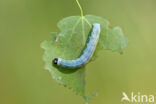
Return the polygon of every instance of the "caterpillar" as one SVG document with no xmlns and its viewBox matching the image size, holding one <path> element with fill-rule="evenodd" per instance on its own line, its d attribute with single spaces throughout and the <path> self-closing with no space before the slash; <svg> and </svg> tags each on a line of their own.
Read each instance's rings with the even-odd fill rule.
<svg viewBox="0 0 156 104">
<path fill-rule="evenodd" d="M 74 60 L 67 60 L 59 58 L 54 58 L 53 60 L 53 64 L 59 66 L 70 69 L 73 69 L 81 67 L 89 62 L 89 61 L 93 55 L 97 45 L 99 38 L 101 30 L 100 28 L 100 24 L 96 23 L 94 24 L 93 25 L 93 26 L 91 34 L 89 37 L 89 41 L 86 46 L 86 49 L 84 50 L 82 55 L 78 58 Z"/>
</svg>

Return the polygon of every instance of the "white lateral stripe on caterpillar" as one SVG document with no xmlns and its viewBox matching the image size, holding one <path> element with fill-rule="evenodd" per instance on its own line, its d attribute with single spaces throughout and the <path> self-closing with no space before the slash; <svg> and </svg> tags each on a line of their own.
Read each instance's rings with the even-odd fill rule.
<svg viewBox="0 0 156 104">
<path fill-rule="evenodd" d="M 89 42 L 88 42 L 85 50 L 84 50 L 82 55 L 78 58 L 74 60 L 65 60 L 60 58 L 56 58 L 53 60 L 53 64 L 55 64 L 59 66 L 67 68 L 72 69 L 78 68 L 84 65 L 88 62 L 89 62 L 89 61 L 94 53 L 95 50 L 98 42 L 101 30 L 100 28 L 100 24 L 96 23 L 97 24 L 93 24 L 93 27 L 91 35 L 89 38 Z"/>
</svg>

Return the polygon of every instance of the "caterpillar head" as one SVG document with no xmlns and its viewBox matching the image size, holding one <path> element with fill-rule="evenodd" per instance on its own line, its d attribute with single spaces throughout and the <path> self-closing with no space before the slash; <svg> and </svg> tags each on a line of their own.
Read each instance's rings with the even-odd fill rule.
<svg viewBox="0 0 156 104">
<path fill-rule="evenodd" d="M 59 65 L 58 64 L 58 58 L 56 58 L 53 60 L 53 64 Z"/>
</svg>

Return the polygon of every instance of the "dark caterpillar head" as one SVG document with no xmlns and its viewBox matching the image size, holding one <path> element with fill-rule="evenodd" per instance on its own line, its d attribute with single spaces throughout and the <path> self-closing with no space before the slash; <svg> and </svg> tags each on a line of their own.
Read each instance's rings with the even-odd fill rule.
<svg viewBox="0 0 156 104">
<path fill-rule="evenodd" d="M 57 66 L 58 62 L 58 58 L 56 58 L 53 60 L 53 64 L 56 64 Z"/>
</svg>

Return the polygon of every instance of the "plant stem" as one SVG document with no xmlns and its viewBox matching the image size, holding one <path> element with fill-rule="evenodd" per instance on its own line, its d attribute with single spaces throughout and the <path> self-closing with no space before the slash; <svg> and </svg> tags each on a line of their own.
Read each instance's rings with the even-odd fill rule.
<svg viewBox="0 0 156 104">
<path fill-rule="evenodd" d="M 83 10 L 78 0 L 76 0 L 77 3 L 81 13 L 82 18 L 83 16 Z"/>
</svg>

